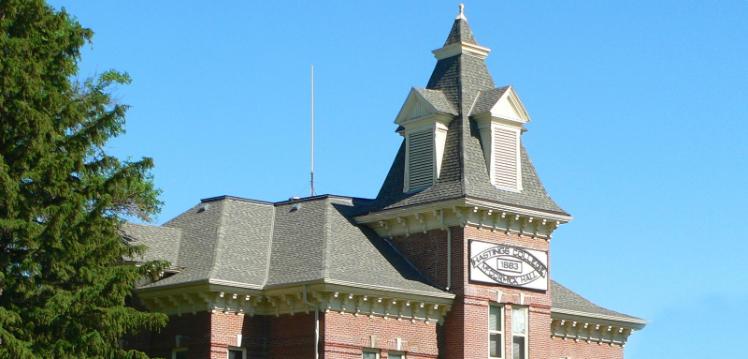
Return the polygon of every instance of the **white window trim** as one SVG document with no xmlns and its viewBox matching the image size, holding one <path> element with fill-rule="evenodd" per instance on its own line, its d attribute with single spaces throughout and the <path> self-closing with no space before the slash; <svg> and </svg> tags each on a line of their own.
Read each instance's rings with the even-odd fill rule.
<svg viewBox="0 0 748 359">
<path fill-rule="evenodd" d="M 525 306 L 513 306 L 511 310 L 518 309 L 524 309 L 525 323 L 526 327 L 525 328 L 525 335 L 515 335 L 512 328 L 511 334 L 512 340 L 512 358 L 514 353 L 513 352 L 514 349 L 513 340 L 515 336 L 520 337 L 524 337 L 524 349 L 525 357 L 520 359 L 529 359 L 529 331 L 530 327 L 529 318 L 529 307 Z M 512 312 L 512 320 L 514 320 L 514 312 Z"/>
<path fill-rule="evenodd" d="M 522 177 L 521 148 L 521 128 L 495 123 L 493 123 L 490 128 L 490 160 L 489 167 L 491 183 L 497 188 L 510 191 L 521 192 L 523 188 Z M 495 160 L 494 145 L 495 133 L 498 129 L 515 132 L 515 152 L 516 170 L 515 168 L 516 187 L 508 187 L 497 184 L 495 166 L 496 158 Z"/>
<path fill-rule="evenodd" d="M 176 347 L 178 348 L 173 348 L 171 351 L 171 357 L 172 359 L 176 359 L 178 351 L 179 352 L 187 352 L 188 350 L 188 348 L 184 347 Z"/>
<path fill-rule="evenodd" d="M 380 358 L 380 350 L 373 348 L 364 348 L 362 351 L 361 358 L 365 357 L 364 356 L 364 354 L 368 353 L 375 354 L 375 358 L 378 359 Z"/>
<path fill-rule="evenodd" d="M 230 351 L 234 350 L 237 351 L 241 351 L 242 353 L 242 359 L 247 359 L 247 353 L 246 348 L 240 347 L 235 347 L 231 346 L 227 348 L 226 357 L 229 358 Z"/>
<path fill-rule="evenodd" d="M 503 359 L 506 351 L 505 344 L 505 313 L 505 306 L 499 303 L 491 302 L 489 304 L 487 316 L 486 317 L 488 330 L 487 333 L 488 343 L 487 347 L 488 359 Z M 490 356 L 490 340 L 492 334 L 499 334 L 501 339 L 499 344 L 500 346 L 502 356 L 496 357 Z M 501 317 L 499 318 L 500 326 L 501 331 L 495 331 L 490 328 L 490 312 L 492 306 L 498 308 Z"/>
</svg>

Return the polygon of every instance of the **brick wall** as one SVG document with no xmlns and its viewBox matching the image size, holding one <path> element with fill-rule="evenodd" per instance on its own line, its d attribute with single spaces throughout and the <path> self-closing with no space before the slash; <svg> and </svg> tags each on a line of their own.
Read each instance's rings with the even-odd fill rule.
<svg viewBox="0 0 748 359">
<path fill-rule="evenodd" d="M 211 359 L 225 359 L 228 348 L 239 346 L 237 342 L 237 333 L 242 335 L 241 347 L 246 348 L 248 357 L 253 358 L 303 359 L 314 357 L 314 335 L 315 326 L 313 314 L 282 315 L 277 317 L 271 316 L 254 316 L 217 313 L 212 315 L 211 328 Z"/>
<path fill-rule="evenodd" d="M 551 349 L 549 358 L 554 359 L 564 358 L 575 359 L 623 359 L 623 347 L 616 345 L 589 343 L 582 341 L 577 342 L 571 339 L 563 339 L 556 337 L 550 338 L 551 345 Z"/>
<path fill-rule="evenodd" d="M 444 230 L 432 230 L 425 233 L 420 233 L 407 236 L 401 236 L 393 237 L 392 241 L 399 249 L 419 270 L 424 275 L 434 284 L 440 288 L 446 288 L 447 270 L 447 232 Z"/>
<path fill-rule="evenodd" d="M 505 357 L 511 357 L 512 343 L 511 331 L 512 325 L 511 309 L 513 304 L 528 307 L 528 358 L 533 359 L 547 359 L 550 351 L 550 330 L 551 320 L 550 316 L 551 298 L 549 290 L 545 292 L 493 285 L 485 283 L 469 281 L 469 270 L 470 264 L 468 258 L 470 239 L 500 244 L 505 244 L 547 252 L 549 248 L 549 242 L 543 239 L 500 231 L 481 230 L 471 227 L 465 227 L 463 233 L 464 238 L 461 242 L 465 256 L 460 259 L 464 273 L 464 295 L 474 301 L 480 301 L 487 305 L 498 300 L 504 307 L 505 320 L 504 325 L 504 349 Z M 486 324 L 487 308 L 473 314 L 475 321 L 482 314 L 482 322 Z M 487 333 L 482 340 L 487 352 Z M 551 267 L 549 254 L 549 274 Z M 481 357 L 488 357 L 487 353 Z"/>
<path fill-rule="evenodd" d="M 565 358 L 580 359 L 623 359 L 623 347 L 550 338 L 551 298 L 549 292 L 526 290 L 470 281 L 469 276 L 469 239 L 549 251 L 548 241 L 514 233 L 453 227 L 451 231 L 451 271 L 447 265 L 447 231 L 438 230 L 393 238 L 393 242 L 408 259 L 439 288 L 449 288 L 457 296 L 443 324 L 437 325 L 416 321 L 388 319 L 333 312 L 320 313 L 320 335 L 321 359 L 359 359 L 364 348 L 378 349 L 381 359 L 386 359 L 388 352 L 397 350 L 398 337 L 402 345 L 400 349 L 411 359 L 431 358 L 460 359 L 488 358 L 488 313 L 490 303 L 500 303 L 504 309 L 504 358 L 511 358 L 512 340 L 512 306 L 528 307 L 528 354 L 531 359 Z M 168 327 L 158 333 L 132 341 L 149 348 L 150 354 L 169 358 L 177 335 L 183 338 L 183 345 L 189 349 L 190 357 L 220 359 L 226 358 L 227 348 L 240 345 L 247 350 L 248 358 L 269 359 L 306 359 L 314 357 L 314 314 L 304 314 L 275 316 L 254 316 L 204 312 L 172 317 Z M 237 333 L 242 335 L 242 343 L 237 343 Z"/>
<path fill-rule="evenodd" d="M 247 352 L 247 357 L 255 359 L 306 359 L 314 357 L 314 314 L 283 315 L 278 317 L 270 316 L 255 316 L 218 313 L 200 312 L 196 314 L 186 314 L 179 316 L 171 316 L 167 327 L 156 333 L 145 333 L 128 340 L 128 346 L 143 350 L 151 356 L 166 358 L 171 358 L 172 350 L 177 347 L 175 337 L 180 336 L 181 348 L 187 348 L 190 358 L 226 359 L 229 347 L 243 347 Z"/>
<path fill-rule="evenodd" d="M 344 313 L 330 312 L 324 314 L 324 333 L 323 338 L 325 359 L 360 359 L 364 348 L 373 348 L 379 350 L 381 359 L 387 358 L 388 351 L 397 351 L 397 342 L 399 337 L 401 342 L 401 351 L 406 353 L 408 359 L 418 359 L 437 358 L 438 353 L 437 338 L 437 327 L 434 323 L 428 324 L 421 321 L 386 319 L 380 317 L 356 316 Z"/>
<path fill-rule="evenodd" d="M 524 235 L 479 229 L 473 227 L 453 228 L 448 229 L 452 232 L 451 291 L 457 295 L 455 302 L 443 325 L 439 329 L 439 350 L 442 357 L 451 359 L 488 358 L 488 309 L 491 302 L 500 302 L 504 307 L 504 357 L 510 357 L 512 344 L 511 331 L 511 309 L 514 304 L 528 307 L 529 344 L 528 353 L 530 359 L 568 358 L 623 359 L 622 347 L 562 341 L 550 336 L 551 318 L 550 314 L 551 302 L 550 292 L 526 290 L 470 281 L 469 276 L 469 240 L 473 239 L 498 244 L 505 244 L 549 252 L 548 241 Z M 393 238 L 393 242 L 399 249 L 420 271 L 441 288 L 447 288 L 447 233 L 444 229 Z M 551 272 L 551 257 L 549 253 L 548 268 Z"/>
<path fill-rule="evenodd" d="M 511 331 L 511 305 L 520 305 L 528 307 L 529 344 L 528 353 L 530 359 L 547 359 L 551 353 L 550 328 L 551 321 L 550 314 L 551 299 L 549 292 L 526 290 L 470 281 L 469 276 L 469 240 L 473 239 L 492 243 L 512 245 L 543 251 L 549 251 L 549 244 L 546 240 L 518 234 L 499 231 L 481 230 L 471 227 L 460 228 L 455 227 L 448 229 L 452 232 L 451 291 L 457 295 L 455 302 L 443 325 L 439 330 L 439 349 L 442 357 L 451 359 L 488 358 L 488 310 L 490 303 L 501 303 L 504 307 L 504 357 L 510 357 L 512 344 Z M 446 277 L 447 269 L 446 253 L 447 233 L 444 229 L 393 238 L 393 242 L 405 256 L 438 286 L 445 288 L 448 281 Z"/>
</svg>

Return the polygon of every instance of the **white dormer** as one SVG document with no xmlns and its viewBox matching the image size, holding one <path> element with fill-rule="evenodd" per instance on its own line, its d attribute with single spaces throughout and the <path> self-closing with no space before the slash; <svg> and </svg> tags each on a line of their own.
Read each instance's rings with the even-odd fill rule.
<svg viewBox="0 0 748 359">
<path fill-rule="evenodd" d="M 481 92 L 471 113 L 478 125 L 485 159 L 491 182 L 496 187 L 503 190 L 522 191 L 522 173 L 521 162 L 520 137 L 526 123 L 531 120 L 519 98 L 511 87 L 505 87 Z"/>
<path fill-rule="evenodd" d="M 430 187 L 440 175 L 448 125 L 457 113 L 442 91 L 437 90 L 419 89 L 413 88 L 410 92 L 395 121 L 401 128 L 398 132 L 406 138 L 406 145 L 403 192 L 411 192 Z"/>
</svg>

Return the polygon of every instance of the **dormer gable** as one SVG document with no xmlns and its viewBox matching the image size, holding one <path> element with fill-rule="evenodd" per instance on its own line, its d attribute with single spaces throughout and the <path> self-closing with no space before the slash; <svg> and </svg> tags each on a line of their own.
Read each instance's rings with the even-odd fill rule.
<svg viewBox="0 0 748 359">
<path fill-rule="evenodd" d="M 476 121 L 480 132 L 482 147 L 491 183 L 497 188 L 512 191 L 522 191 L 521 144 L 521 134 L 524 130 L 524 125 L 531 120 L 521 101 L 512 87 L 507 86 L 486 91 L 481 91 L 471 111 L 471 117 Z"/>
<path fill-rule="evenodd" d="M 481 118 L 486 118 L 490 117 L 499 121 L 510 122 L 520 126 L 524 125 L 530 121 L 530 117 L 519 97 L 511 86 L 507 86 L 486 91 L 481 91 L 471 112 L 471 116 L 477 120 Z"/>
<path fill-rule="evenodd" d="M 404 167 L 405 179 L 402 192 L 414 192 L 430 187 L 439 178 L 446 140 L 448 125 L 458 113 L 442 91 L 436 90 L 412 88 L 394 123 L 399 125 L 398 132 L 406 139 L 405 169 Z"/>
<path fill-rule="evenodd" d="M 419 121 L 427 118 L 434 117 L 447 125 L 458 113 L 442 91 L 438 90 L 422 89 L 412 88 L 407 97 L 396 118 L 395 123 L 403 127 L 410 127 L 417 126 Z"/>
</svg>

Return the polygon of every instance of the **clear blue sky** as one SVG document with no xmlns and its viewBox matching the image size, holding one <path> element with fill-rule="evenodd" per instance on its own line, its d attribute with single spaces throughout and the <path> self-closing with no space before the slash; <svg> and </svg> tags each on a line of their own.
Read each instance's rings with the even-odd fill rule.
<svg viewBox="0 0 748 359">
<path fill-rule="evenodd" d="M 576 219 L 558 230 L 552 242 L 553 277 L 601 305 L 648 319 L 648 328 L 633 335 L 627 347 L 627 358 L 712 358 L 741 356 L 748 313 L 748 271 L 745 266 L 748 240 L 741 215 L 746 211 L 748 175 L 748 0 L 588 1 L 531 1 L 467 1 L 466 14 L 479 43 L 493 49 L 487 61 L 497 85 L 513 84 L 533 118 L 523 139 L 550 194 Z M 126 134 L 111 143 L 110 150 L 121 157 L 154 157 L 156 183 L 163 191 L 164 209 L 156 222 L 166 221 L 205 197 L 228 194 L 272 201 L 308 193 L 309 65 L 315 63 L 317 79 L 317 192 L 374 197 L 400 143 L 393 121 L 411 86 L 424 87 L 436 61 L 430 51 L 442 45 L 457 11 L 457 1 L 220 2 L 160 1 L 54 1 L 55 6 L 63 6 L 96 32 L 93 45 L 85 48 L 81 74 L 88 76 L 112 68 L 130 72 L 135 82 L 116 91 L 118 100 L 131 105 Z"/>
</svg>

